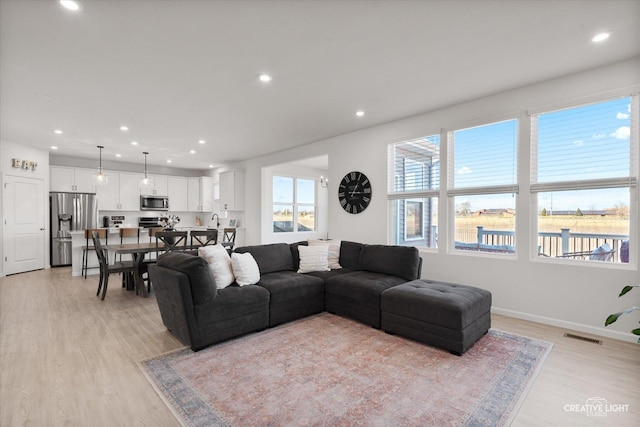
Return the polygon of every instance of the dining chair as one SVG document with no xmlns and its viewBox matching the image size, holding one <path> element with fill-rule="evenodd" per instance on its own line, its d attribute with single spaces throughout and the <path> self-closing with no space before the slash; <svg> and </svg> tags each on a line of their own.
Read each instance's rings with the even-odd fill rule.
<svg viewBox="0 0 640 427">
<path fill-rule="evenodd" d="M 108 240 L 109 230 L 104 228 L 98 228 L 94 229 L 84 229 L 84 235 L 86 243 L 82 248 L 83 252 L 81 275 L 86 279 L 88 269 L 92 269 L 99 268 L 99 266 L 95 266 L 89 267 L 88 264 L 89 253 L 93 251 L 96 248 L 90 244 L 94 232 L 97 232 L 99 239 L 104 239 L 105 245 L 108 245 Z"/>
<path fill-rule="evenodd" d="M 164 231 L 164 228 L 162 227 L 150 227 L 149 229 L 148 227 L 149 243 L 153 242 L 153 239 L 155 239 L 155 233 Z"/>
<path fill-rule="evenodd" d="M 156 249 L 158 253 L 162 250 L 163 252 L 174 251 L 186 251 L 187 235 L 188 235 L 187 231 L 164 231 L 155 233 L 156 243 Z"/>
<path fill-rule="evenodd" d="M 190 244 L 192 248 L 209 245 L 213 245 L 217 244 L 218 232 L 217 228 L 212 230 L 194 230 L 190 231 L 190 235 L 191 239 Z"/>
<path fill-rule="evenodd" d="M 115 273 L 125 273 L 126 280 L 130 280 L 135 271 L 135 264 L 131 261 L 124 261 L 114 262 L 113 264 L 109 264 L 107 251 L 103 248 L 97 231 L 94 231 L 92 235 L 93 242 L 100 266 L 100 276 L 98 288 L 96 295 L 97 296 L 102 292 L 101 300 L 105 299 L 107 289 L 108 285 L 109 275 Z"/>
<path fill-rule="evenodd" d="M 229 253 L 232 251 L 235 244 L 236 232 L 236 228 L 224 228 L 223 231 L 223 240 L 221 244 Z"/>
</svg>

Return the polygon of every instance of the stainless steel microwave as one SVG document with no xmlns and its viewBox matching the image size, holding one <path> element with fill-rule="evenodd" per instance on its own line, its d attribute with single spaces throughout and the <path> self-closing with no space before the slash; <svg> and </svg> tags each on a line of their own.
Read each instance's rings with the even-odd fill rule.
<svg viewBox="0 0 640 427">
<path fill-rule="evenodd" d="M 169 211 L 169 200 L 167 196 L 141 195 L 140 198 L 140 210 Z"/>
</svg>

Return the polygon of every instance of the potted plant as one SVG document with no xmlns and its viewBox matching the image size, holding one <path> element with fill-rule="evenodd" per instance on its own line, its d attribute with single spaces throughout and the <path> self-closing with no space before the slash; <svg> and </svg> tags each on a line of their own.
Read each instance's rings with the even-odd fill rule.
<svg viewBox="0 0 640 427">
<path fill-rule="evenodd" d="M 175 230 L 175 226 L 180 222 L 180 217 L 176 215 L 170 214 L 172 215 L 168 214 L 165 216 L 160 217 L 160 222 L 163 227 L 166 231 L 173 231 Z"/>
<path fill-rule="evenodd" d="M 617 321 L 620 316 L 627 314 L 640 309 L 640 307 L 636 306 L 631 306 L 620 312 L 612 314 L 608 316 L 605 322 L 605 327 Z M 640 287 L 640 285 L 628 285 L 623 288 L 618 296 L 620 297 L 626 294 L 636 287 Z M 632 334 L 640 336 L 640 328 L 636 328 L 631 331 Z M 640 337 L 638 341 L 640 344 Z"/>
</svg>

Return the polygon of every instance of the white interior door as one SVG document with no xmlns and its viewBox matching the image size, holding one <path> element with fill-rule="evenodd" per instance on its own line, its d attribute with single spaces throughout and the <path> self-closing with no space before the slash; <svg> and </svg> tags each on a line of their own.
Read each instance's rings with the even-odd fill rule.
<svg viewBox="0 0 640 427">
<path fill-rule="evenodd" d="M 6 275 L 39 269 L 43 269 L 45 265 L 45 201 L 44 184 L 43 180 L 38 179 L 5 175 L 3 197 L 3 219 L 4 229 L 3 250 L 4 258 L 3 270 Z"/>
</svg>

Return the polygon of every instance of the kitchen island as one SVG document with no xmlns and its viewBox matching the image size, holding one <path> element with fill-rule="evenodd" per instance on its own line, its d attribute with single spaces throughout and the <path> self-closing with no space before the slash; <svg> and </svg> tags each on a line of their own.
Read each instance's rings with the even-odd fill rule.
<svg viewBox="0 0 640 427">
<path fill-rule="evenodd" d="M 87 245 L 84 235 L 84 230 L 70 231 L 72 238 L 72 276 L 82 276 L 83 247 Z M 87 264 L 89 268 L 87 275 L 99 275 L 98 260 L 94 250 L 88 252 L 88 260 Z M 108 244 L 120 244 L 119 227 L 108 228 Z M 149 242 L 148 228 L 140 228 L 140 242 Z M 122 243 L 136 243 L 137 239 L 134 237 L 125 237 Z M 89 239 L 89 246 L 93 246 L 93 242 Z"/>
</svg>

